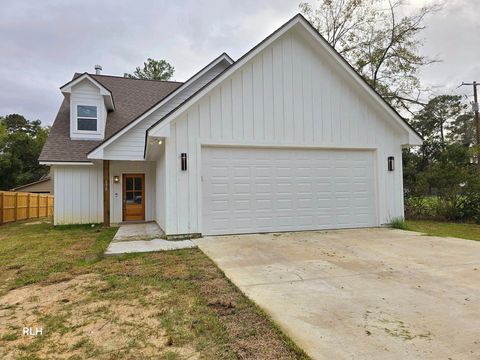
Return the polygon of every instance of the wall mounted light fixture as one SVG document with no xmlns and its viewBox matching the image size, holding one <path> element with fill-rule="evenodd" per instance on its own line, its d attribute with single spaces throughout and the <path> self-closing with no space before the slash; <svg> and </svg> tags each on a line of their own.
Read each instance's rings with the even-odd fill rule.
<svg viewBox="0 0 480 360">
<path fill-rule="evenodd" d="M 395 169 L 395 161 L 393 156 L 389 156 L 388 159 L 388 171 L 394 171 Z"/>
<path fill-rule="evenodd" d="M 113 176 L 113 182 L 115 183 L 119 183 L 120 179 L 118 175 L 114 175 L 116 176 Z"/>
<path fill-rule="evenodd" d="M 182 171 L 186 171 L 187 169 L 187 154 L 185 153 L 181 153 L 181 169 Z"/>
</svg>

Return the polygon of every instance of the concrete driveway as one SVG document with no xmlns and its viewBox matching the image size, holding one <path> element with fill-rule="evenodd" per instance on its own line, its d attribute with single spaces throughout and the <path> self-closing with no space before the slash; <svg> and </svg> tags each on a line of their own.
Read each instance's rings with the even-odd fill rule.
<svg viewBox="0 0 480 360">
<path fill-rule="evenodd" d="M 364 229 L 339 231 L 208 237 L 195 241 L 199 246 L 244 293 L 269 313 L 276 322 L 295 342 L 314 358 L 321 359 L 480 359 L 480 242 L 458 239 L 423 236 L 417 233 L 386 229 Z"/>
</svg>

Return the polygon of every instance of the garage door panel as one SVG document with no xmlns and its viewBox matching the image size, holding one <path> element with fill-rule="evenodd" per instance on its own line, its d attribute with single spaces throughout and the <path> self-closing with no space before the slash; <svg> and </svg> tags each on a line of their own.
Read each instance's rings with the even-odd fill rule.
<svg viewBox="0 0 480 360">
<path fill-rule="evenodd" d="M 212 194 L 227 194 L 228 192 L 228 184 L 224 182 L 220 183 L 214 182 L 212 182 Z"/>
<path fill-rule="evenodd" d="M 293 199 L 276 199 L 278 200 L 274 200 L 275 208 L 279 210 L 287 210 L 292 211 L 293 209 Z"/>
<path fill-rule="evenodd" d="M 211 204 L 212 202 L 212 211 L 221 211 L 223 212 L 229 209 L 229 201 L 227 200 L 221 199 L 223 200 L 218 200 L 212 199 Z"/>
<path fill-rule="evenodd" d="M 272 187 L 273 183 L 271 182 L 267 183 L 265 182 L 261 182 L 263 183 L 259 183 L 255 184 L 255 192 L 260 195 L 263 194 L 270 194 L 272 191 Z"/>
<path fill-rule="evenodd" d="M 233 175 L 236 177 L 244 177 L 249 178 L 250 176 L 250 168 L 248 167 L 243 167 L 237 166 L 232 169 L 233 171 Z"/>
<path fill-rule="evenodd" d="M 270 199 L 256 199 L 255 204 L 256 211 L 257 210 L 265 210 L 272 211 L 273 209 L 273 205 L 272 207 L 273 201 Z"/>
<path fill-rule="evenodd" d="M 280 165 L 276 164 L 276 166 L 275 171 L 278 178 L 283 177 L 290 177 L 293 173 L 293 169 L 291 168 L 284 167 Z"/>
<path fill-rule="evenodd" d="M 373 152 L 350 150 L 317 150 L 203 147 L 202 152 L 202 221 L 204 234 L 220 234 L 323 229 L 376 226 L 374 191 L 374 179 Z"/>
</svg>

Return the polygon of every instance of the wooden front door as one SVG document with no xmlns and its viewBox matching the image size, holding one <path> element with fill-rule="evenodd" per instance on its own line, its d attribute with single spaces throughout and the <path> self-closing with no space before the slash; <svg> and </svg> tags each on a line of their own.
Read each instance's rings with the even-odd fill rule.
<svg viewBox="0 0 480 360">
<path fill-rule="evenodd" d="M 123 174 L 123 221 L 138 221 L 145 220 L 145 178 L 144 174 Z"/>
</svg>

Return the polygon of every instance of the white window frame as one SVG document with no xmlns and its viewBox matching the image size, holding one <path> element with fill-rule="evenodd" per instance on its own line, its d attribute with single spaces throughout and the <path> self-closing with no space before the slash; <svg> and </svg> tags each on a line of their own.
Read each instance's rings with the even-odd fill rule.
<svg viewBox="0 0 480 360">
<path fill-rule="evenodd" d="M 104 116 L 103 102 L 91 99 L 76 99 L 71 102 L 70 110 L 71 118 L 71 131 L 70 131 L 72 139 L 87 140 L 93 140 L 102 139 L 104 134 Z M 97 109 L 97 131 L 83 130 L 78 130 L 78 107 L 76 107 L 80 105 L 91 106 L 95 106 Z"/>
<path fill-rule="evenodd" d="M 100 111 L 99 107 L 95 104 L 81 104 L 79 103 L 75 105 L 75 112 L 76 118 L 75 116 L 76 122 L 75 120 L 76 126 L 76 133 L 85 134 L 98 134 L 99 132 L 99 111 Z M 81 119 L 95 119 L 96 121 L 96 130 L 80 130 L 78 127 L 78 120 Z M 86 106 L 95 107 L 96 109 L 96 117 L 81 116 L 81 118 L 78 114 L 78 107 L 81 106 Z"/>
</svg>

